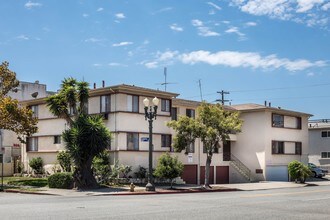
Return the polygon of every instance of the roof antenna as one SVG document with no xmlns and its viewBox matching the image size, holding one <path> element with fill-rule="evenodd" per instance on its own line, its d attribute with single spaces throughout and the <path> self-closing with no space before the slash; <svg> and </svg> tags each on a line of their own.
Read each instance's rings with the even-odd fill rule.
<svg viewBox="0 0 330 220">
<path fill-rule="evenodd" d="M 201 100 L 203 103 L 203 99 L 202 90 L 201 79 L 198 80 L 200 93 Z"/>
<path fill-rule="evenodd" d="M 164 75 L 165 81 L 162 83 L 156 83 L 159 85 L 164 85 L 165 91 L 167 91 L 167 85 L 170 84 L 178 84 L 176 83 L 167 82 L 167 67 L 164 67 Z"/>
</svg>

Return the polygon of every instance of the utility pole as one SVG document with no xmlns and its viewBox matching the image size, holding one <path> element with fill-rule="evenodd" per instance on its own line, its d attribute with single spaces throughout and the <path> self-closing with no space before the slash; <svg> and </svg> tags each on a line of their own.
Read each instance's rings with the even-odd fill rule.
<svg viewBox="0 0 330 220">
<path fill-rule="evenodd" d="M 223 97 L 227 94 L 231 94 L 227 91 L 221 90 L 221 92 L 218 91 L 217 93 L 221 94 L 221 99 L 218 99 L 215 101 L 220 102 L 221 102 L 222 105 L 226 104 L 225 103 L 225 102 L 229 102 L 231 100 L 227 100 Z"/>
</svg>

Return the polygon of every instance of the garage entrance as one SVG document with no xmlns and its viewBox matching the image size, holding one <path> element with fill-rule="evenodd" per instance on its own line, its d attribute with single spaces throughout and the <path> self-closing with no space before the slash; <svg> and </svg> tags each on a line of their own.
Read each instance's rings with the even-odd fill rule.
<svg viewBox="0 0 330 220">
<path fill-rule="evenodd" d="M 201 185 L 205 183 L 205 166 L 201 166 L 200 169 L 200 183 Z M 209 181 L 210 184 L 214 184 L 214 166 L 210 166 Z"/>
<path fill-rule="evenodd" d="M 266 180 L 269 181 L 288 181 L 288 167 L 286 166 L 267 166 L 266 169 Z"/>
<path fill-rule="evenodd" d="M 184 165 L 184 169 L 183 173 L 181 177 L 187 184 L 197 184 L 197 165 Z"/>
<path fill-rule="evenodd" d="M 216 184 L 228 184 L 229 182 L 229 166 L 216 166 Z"/>
</svg>

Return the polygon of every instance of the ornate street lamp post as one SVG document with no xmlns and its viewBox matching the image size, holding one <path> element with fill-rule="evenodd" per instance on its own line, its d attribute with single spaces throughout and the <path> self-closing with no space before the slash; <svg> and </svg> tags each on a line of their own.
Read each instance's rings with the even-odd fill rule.
<svg viewBox="0 0 330 220">
<path fill-rule="evenodd" d="M 153 144 L 152 139 L 153 141 L 152 137 L 153 131 L 152 132 L 153 124 L 153 119 L 155 119 L 156 121 L 157 110 L 159 102 L 159 100 L 156 96 L 152 101 L 153 105 L 149 105 L 150 103 L 149 99 L 147 98 L 146 98 L 143 100 L 145 113 L 145 120 L 148 120 L 149 124 L 149 165 L 148 182 L 146 186 L 146 191 L 155 191 L 155 188 L 153 180 L 152 165 Z"/>
</svg>

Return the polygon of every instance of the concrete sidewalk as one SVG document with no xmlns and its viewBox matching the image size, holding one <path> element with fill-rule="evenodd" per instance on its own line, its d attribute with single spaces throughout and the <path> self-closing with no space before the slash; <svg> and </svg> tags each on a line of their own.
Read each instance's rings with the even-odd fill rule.
<svg viewBox="0 0 330 220">
<path fill-rule="evenodd" d="M 170 190 L 168 186 L 156 186 L 156 192 L 146 192 L 144 186 L 136 186 L 134 192 L 129 192 L 129 186 L 118 187 L 114 187 L 102 188 L 90 190 L 79 190 L 53 189 L 46 187 L 40 188 L 36 188 L 32 191 L 28 190 L 27 191 L 17 190 L 4 190 L 7 192 L 25 193 L 34 194 L 39 194 L 61 196 L 77 197 L 82 196 L 102 196 L 137 195 L 157 194 L 190 193 L 212 192 L 231 191 L 244 191 L 263 190 L 285 188 L 294 188 L 310 186 L 317 186 L 330 185 L 330 180 L 324 180 L 320 181 L 309 181 L 304 184 L 297 183 L 291 182 L 265 182 L 251 183 L 231 184 L 227 184 L 211 185 L 212 189 L 208 190 L 203 189 L 201 186 L 192 185 L 188 185 L 174 186 L 174 189 Z"/>
</svg>

